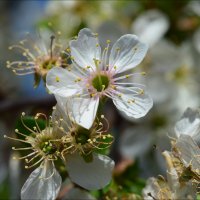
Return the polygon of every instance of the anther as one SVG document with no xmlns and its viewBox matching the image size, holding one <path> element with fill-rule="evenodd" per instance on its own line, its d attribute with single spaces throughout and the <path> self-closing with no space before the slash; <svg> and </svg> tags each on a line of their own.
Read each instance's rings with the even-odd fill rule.
<svg viewBox="0 0 200 200">
<path fill-rule="evenodd" d="M 146 72 L 140 72 L 142 73 L 140 74 L 145 76 L 146 74 Z"/>
<path fill-rule="evenodd" d="M 57 81 L 55 82 L 60 82 L 60 79 L 57 75 L 55 79 Z"/>
<path fill-rule="evenodd" d="M 128 78 L 131 76 L 127 75 L 124 77 Z"/>
<path fill-rule="evenodd" d="M 106 40 L 106 43 L 109 44 L 112 42 L 110 40 Z"/>
</svg>

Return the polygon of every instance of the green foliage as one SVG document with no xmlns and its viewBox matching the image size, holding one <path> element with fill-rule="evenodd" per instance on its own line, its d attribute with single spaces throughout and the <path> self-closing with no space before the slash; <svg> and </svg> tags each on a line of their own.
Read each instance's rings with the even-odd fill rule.
<svg viewBox="0 0 200 200">
<path fill-rule="evenodd" d="M 9 199 L 10 193 L 10 188 L 8 179 L 4 180 L 0 185 L 0 199 Z"/>
<path fill-rule="evenodd" d="M 46 124 L 45 120 L 41 119 L 34 119 L 34 117 L 26 116 L 25 116 L 21 119 L 19 119 L 17 120 L 15 128 L 19 130 L 19 132 L 20 132 L 28 136 L 30 135 L 34 137 L 35 135 L 29 130 L 34 130 L 34 127 L 36 127 L 36 121 L 38 125 L 38 126 L 40 129 L 41 130 L 45 129 L 46 125 Z M 19 138 L 23 136 L 18 135 Z"/>
<path fill-rule="evenodd" d="M 127 168 L 123 173 L 117 176 L 115 176 L 115 182 L 122 187 L 122 192 L 129 193 L 134 193 L 140 195 L 141 195 L 142 190 L 145 186 L 145 180 L 139 178 L 139 167 L 137 163 L 137 162 Z"/>
</svg>

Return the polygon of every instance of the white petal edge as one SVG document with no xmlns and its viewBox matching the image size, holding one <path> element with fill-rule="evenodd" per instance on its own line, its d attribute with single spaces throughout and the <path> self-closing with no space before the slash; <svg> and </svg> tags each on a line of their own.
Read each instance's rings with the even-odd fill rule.
<svg viewBox="0 0 200 200">
<path fill-rule="evenodd" d="M 199 158 L 200 153 L 200 149 L 195 141 L 188 135 L 181 135 L 178 139 L 175 145 L 180 155 L 180 158 L 183 162 L 186 167 L 187 167 L 191 166 L 192 170 L 196 171 L 197 170 L 199 174 L 200 172 L 199 168 L 200 164 L 200 156 Z"/>
<path fill-rule="evenodd" d="M 62 184 L 62 180 L 60 175 L 55 168 L 52 163 L 49 163 L 48 160 L 42 169 L 41 166 L 37 168 L 32 172 L 27 180 L 23 186 L 21 190 L 21 199 L 24 200 L 30 199 L 45 200 L 43 199 L 50 200 L 54 200 L 57 196 L 60 190 L 61 184 Z M 43 179 L 40 177 L 44 177 L 49 179 Z M 54 173 L 53 175 L 51 174 Z"/>
<path fill-rule="evenodd" d="M 46 86 L 51 93 L 64 97 L 68 97 L 75 94 L 81 89 L 78 84 L 75 83 L 75 79 L 77 78 L 75 74 L 67 70 L 60 67 L 54 67 L 47 73 L 46 82 Z"/>
<path fill-rule="evenodd" d="M 153 46 L 162 38 L 168 29 L 169 27 L 169 20 L 166 15 L 158 10 L 157 10 L 151 9 L 153 10 L 150 10 L 141 14 L 134 22 L 132 26 L 132 30 L 135 34 L 139 36 L 142 41 L 146 43 L 150 46 L 152 47 Z"/>
<path fill-rule="evenodd" d="M 121 87 L 120 92 L 112 95 L 113 102 L 117 108 L 121 111 L 126 115 L 131 118 L 140 118 L 146 115 L 153 105 L 153 101 L 151 97 L 145 92 L 144 87 L 140 86 L 132 89 L 130 88 Z M 141 90 L 145 93 L 141 94 L 136 94 L 140 91 L 138 90 Z M 129 100 L 134 101 L 134 102 L 129 103 Z M 118 95 L 120 94 L 121 96 Z"/>
<path fill-rule="evenodd" d="M 83 158 L 78 154 L 74 154 L 67 157 L 67 168 L 69 175 L 69 176 L 73 182 L 88 190 L 97 190 L 102 188 L 106 186 L 111 181 L 112 175 L 112 171 L 114 167 L 114 161 L 112 160 L 108 157 L 104 155 L 97 154 L 93 154 L 93 161 L 89 163 L 85 162 Z"/>
<path fill-rule="evenodd" d="M 78 124 L 83 127 L 87 129 L 91 128 L 92 125 L 95 119 L 99 103 L 99 98 L 89 98 L 91 97 L 85 98 L 78 98 L 74 97 L 70 103 L 69 101 L 68 107 L 70 107 L 71 108 L 72 116 L 76 122 Z"/>
<path fill-rule="evenodd" d="M 71 56 L 73 57 L 75 64 L 79 64 L 77 65 L 82 68 L 87 68 L 85 67 L 89 66 L 94 70 L 96 69 L 95 62 L 94 64 L 94 59 L 96 59 L 100 60 L 101 58 L 101 49 L 99 45 L 98 38 L 92 33 L 90 29 L 86 28 L 85 28 L 81 30 L 80 29 L 77 40 L 71 40 L 69 44 L 71 52 Z"/>
<path fill-rule="evenodd" d="M 200 135 L 200 115 L 199 110 L 191 109 L 192 108 L 187 108 L 180 120 L 175 124 L 175 128 L 174 128 L 177 139 L 180 135 L 184 134 L 185 135 L 189 135 L 198 142 L 197 137 L 200 141 L 199 133 Z"/>
<path fill-rule="evenodd" d="M 125 71 L 129 70 L 135 67 L 139 64 L 141 63 L 147 52 L 148 48 L 148 46 L 140 41 L 136 35 L 128 34 L 119 38 L 115 44 L 113 46 L 111 50 L 111 52 L 109 60 L 109 69 L 110 67 L 113 71 L 116 66 L 115 73 L 121 73 Z"/>
</svg>

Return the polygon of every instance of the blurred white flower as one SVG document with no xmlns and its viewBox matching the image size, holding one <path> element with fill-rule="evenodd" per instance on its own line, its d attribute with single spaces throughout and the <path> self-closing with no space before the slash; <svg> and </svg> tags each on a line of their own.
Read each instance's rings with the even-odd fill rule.
<svg viewBox="0 0 200 200">
<path fill-rule="evenodd" d="M 196 142 L 200 142 L 200 110 L 189 108 L 186 109 L 186 110 L 179 121 L 175 124 L 174 130 L 177 138 L 181 137 L 179 136 L 182 135 L 188 135 L 192 137 Z"/>
<path fill-rule="evenodd" d="M 13 61 L 7 61 L 7 68 L 10 68 L 15 74 L 20 75 L 35 74 L 35 87 L 37 87 L 39 83 L 41 77 L 45 80 L 46 75 L 49 70 L 53 67 L 58 66 L 62 67 L 66 67 L 68 66 L 66 60 L 66 51 L 65 53 L 65 57 L 62 55 L 65 49 L 63 41 L 59 38 L 60 36 L 60 31 L 56 34 L 51 34 L 48 32 L 44 30 L 42 32 L 41 30 L 42 36 L 39 34 L 38 38 L 34 39 L 33 38 L 33 37 L 28 34 L 26 38 L 15 45 L 10 46 L 9 48 L 10 50 L 17 49 L 21 55 L 19 55 L 24 57 L 24 59 L 17 60 Z"/>
<path fill-rule="evenodd" d="M 158 10 L 149 10 L 147 11 L 146 11 L 136 18 L 132 25 L 132 32 L 137 35 L 138 35 L 141 40 L 142 41 L 146 43 L 151 47 L 155 45 L 164 35 L 167 31 L 169 27 L 169 20 L 167 16 L 165 14 Z"/>
<path fill-rule="evenodd" d="M 167 180 L 164 179 L 164 177 L 160 176 L 157 178 L 153 178 L 153 177 L 148 179 L 146 187 L 142 190 L 143 198 L 146 200 L 153 200 L 157 199 L 161 200 L 170 199 L 185 199 L 190 200 L 195 199 L 196 195 L 196 192 L 195 185 L 193 185 L 192 181 L 183 182 L 178 175 L 176 169 L 173 164 L 174 164 L 171 158 L 171 153 L 166 151 L 164 152 L 163 153 L 163 157 L 164 155 L 167 165 Z"/>
<path fill-rule="evenodd" d="M 74 105 L 76 104 L 80 107 L 76 106 L 75 119 L 77 123 L 84 127 L 89 129 L 92 125 L 95 118 L 100 98 L 105 96 L 111 98 L 118 109 L 124 112 L 129 116 L 133 118 L 139 118 L 145 116 L 153 104 L 152 99 L 145 92 L 145 86 L 140 84 L 134 83 L 120 82 L 132 76 L 136 76 L 139 74 L 134 74 L 118 75 L 133 68 L 142 61 L 147 51 L 147 46 L 143 43 L 141 43 L 135 35 L 125 35 L 118 39 L 118 41 L 113 45 L 109 58 L 108 55 L 110 41 L 107 41 L 108 45 L 102 52 L 98 41 L 97 35 L 91 32 L 90 30 L 85 28 L 80 31 L 77 40 L 73 40 L 70 42 L 71 58 L 73 62 L 73 68 L 66 70 L 58 67 L 51 69 L 47 75 L 47 88 L 57 97 L 63 101 L 63 105 L 66 102 L 68 97 L 73 97 Z"/>
<path fill-rule="evenodd" d="M 151 147 L 153 146 L 153 135 L 150 129 L 145 128 L 141 127 L 130 127 L 126 129 L 121 136 L 119 143 L 119 148 L 120 152 L 124 158 L 132 159 L 137 157 L 141 157 L 144 156 L 145 152 L 146 154 L 150 148 Z"/>
<path fill-rule="evenodd" d="M 200 177 L 200 149 L 197 144 L 192 138 L 192 137 L 188 135 L 184 135 L 182 134 L 177 140 L 175 144 L 175 146 L 178 152 L 179 156 L 179 157 L 182 161 L 186 168 L 190 167 L 193 172 L 199 177 Z"/>
</svg>

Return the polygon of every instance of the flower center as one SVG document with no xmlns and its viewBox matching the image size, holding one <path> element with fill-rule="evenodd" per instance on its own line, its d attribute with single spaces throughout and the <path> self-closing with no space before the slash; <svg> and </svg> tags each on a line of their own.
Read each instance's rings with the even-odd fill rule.
<svg viewBox="0 0 200 200">
<path fill-rule="evenodd" d="M 57 149 L 56 146 L 49 141 L 43 141 L 45 142 L 41 142 L 40 145 L 39 144 L 41 150 L 46 154 L 54 154 L 55 153 Z"/>
<path fill-rule="evenodd" d="M 102 91 L 107 89 L 109 85 L 109 81 L 110 83 L 108 76 L 104 75 L 98 75 L 92 80 L 92 84 L 95 89 L 99 92 L 103 92 Z"/>
<path fill-rule="evenodd" d="M 53 67 L 57 65 L 57 60 L 54 58 L 50 58 L 48 59 L 43 62 L 42 61 L 40 68 L 41 66 L 41 69 L 49 70 L 53 68 Z"/>
<path fill-rule="evenodd" d="M 90 131 L 82 127 L 79 127 L 77 131 L 76 132 L 75 134 L 74 132 L 75 139 L 77 144 L 81 143 L 79 144 L 83 145 L 87 143 L 89 138 L 90 138 Z M 72 132 L 71 134 L 73 134 Z"/>
</svg>

